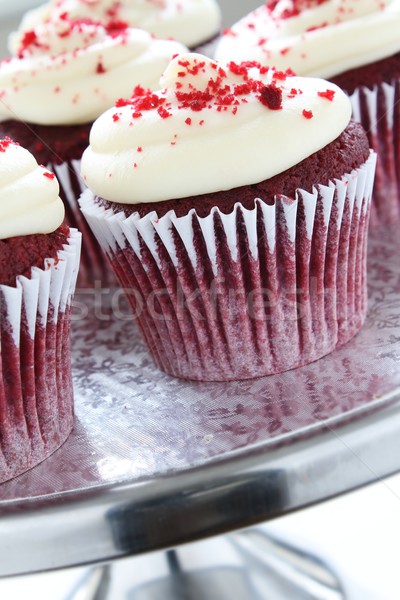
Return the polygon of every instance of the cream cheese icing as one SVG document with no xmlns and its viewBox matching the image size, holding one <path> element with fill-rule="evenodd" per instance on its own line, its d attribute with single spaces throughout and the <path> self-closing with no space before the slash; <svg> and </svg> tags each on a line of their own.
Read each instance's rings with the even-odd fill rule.
<svg viewBox="0 0 400 600">
<path fill-rule="evenodd" d="M 47 20 L 56 19 L 65 14 L 72 19 L 90 18 L 107 24 L 111 21 L 124 21 L 131 27 L 144 29 L 159 38 L 173 38 L 188 46 L 194 46 L 209 39 L 217 33 L 220 26 L 221 16 L 218 4 L 215 0 L 51 0 L 51 1 L 27 13 L 20 25 L 19 35 L 28 31 Z M 16 34 L 10 36 L 9 45 L 11 52 L 15 54 Z"/>
<path fill-rule="evenodd" d="M 53 232 L 62 224 L 64 217 L 64 205 L 59 196 L 59 184 L 54 174 L 38 164 L 30 152 L 7 138 L 0 140 L 0 239 L 4 239 L 17 236 L 35 234 L 45 234 Z"/>
<path fill-rule="evenodd" d="M 271 0 L 245 17 L 225 32 L 217 47 L 215 55 L 216 59 L 222 62 L 233 60 L 239 61 L 254 60 L 283 69 L 290 67 L 299 75 L 331 77 L 351 69 L 388 57 L 400 51 L 400 0 Z"/>
<path fill-rule="evenodd" d="M 160 75 L 173 56 L 187 50 L 182 44 L 172 41 L 154 39 L 150 34 L 142 30 L 128 28 L 124 25 L 115 23 L 107 27 L 89 20 L 72 20 L 64 18 L 39 25 L 33 30 L 20 36 L 15 48 L 17 55 L 0 63 L 0 119 L 16 119 L 44 125 L 80 124 L 92 121 L 113 104 L 116 98 L 129 95 L 138 82 L 149 87 L 157 87 Z"/>
<path fill-rule="evenodd" d="M 131 99 L 117 102 L 116 107 L 105 112 L 93 125 L 88 148 L 82 157 L 82 174 L 89 188 L 96 194 L 110 201 L 126 203 L 154 202 L 224 190 L 262 181 L 291 167 L 337 138 L 348 124 L 352 112 L 349 98 L 334 84 L 315 78 L 302 78 L 255 64 L 229 64 L 223 68 L 213 61 L 195 53 L 178 56 L 169 64 L 160 82 L 162 90 L 151 92 L 138 87 Z"/>
</svg>

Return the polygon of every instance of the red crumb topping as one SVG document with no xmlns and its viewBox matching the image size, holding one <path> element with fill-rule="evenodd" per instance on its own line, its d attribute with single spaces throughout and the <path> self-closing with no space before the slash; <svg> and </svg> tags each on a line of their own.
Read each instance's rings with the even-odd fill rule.
<svg viewBox="0 0 400 600">
<path fill-rule="evenodd" d="M 258 31 L 261 31 L 262 27 L 256 28 L 262 18 L 272 21 L 276 24 L 276 28 L 280 28 L 280 21 L 289 19 L 299 16 L 302 12 L 320 5 L 329 0 L 290 0 L 286 4 L 280 0 L 269 0 L 261 6 L 253 11 L 247 16 L 240 21 L 240 25 L 254 32 L 254 44 L 264 48 L 268 43 L 270 39 L 258 35 Z M 313 31 L 327 26 L 328 22 L 323 22 L 309 27 L 306 31 Z M 224 30 L 222 35 L 236 37 L 240 34 L 236 32 L 234 25 L 233 30 Z M 340 22 L 340 13 L 345 11 L 340 5 L 337 10 L 337 21 Z M 290 48 L 285 48 L 280 50 L 281 55 L 286 54 Z"/>
<path fill-rule="evenodd" d="M 311 32 L 328 26 L 328 23 L 326 22 L 320 23 L 322 24 L 312 26 L 306 29 L 306 31 Z"/>
<path fill-rule="evenodd" d="M 98 74 L 102 74 L 106 72 L 106 70 L 101 61 L 99 61 L 96 68 L 96 73 Z"/>
<path fill-rule="evenodd" d="M 297 16 L 303 11 L 314 7 L 322 4 L 328 0 L 292 0 L 291 5 L 286 7 L 283 11 L 279 12 L 279 19 L 287 19 L 292 17 Z M 279 4 L 281 0 L 270 0 L 266 2 L 263 8 L 272 14 Z"/>
<path fill-rule="evenodd" d="M 51 180 L 54 180 L 55 176 L 55 174 L 51 172 L 47 171 L 46 170 L 43 174 L 43 176 Z"/>
<path fill-rule="evenodd" d="M 107 23 L 103 24 L 99 21 L 88 18 L 70 19 L 67 12 L 60 14 L 60 19 L 62 26 L 56 34 L 60 39 L 68 38 L 77 32 L 85 35 L 84 41 L 89 45 L 95 36 L 96 29 L 102 29 L 108 35 L 113 38 L 122 35 L 126 35 L 130 24 L 123 21 L 112 19 Z M 40 42 L 37 35 L 36 31 L 33 29 L 25 32 L 19 43 L 17 54 L 18 58 L 22 58 L 26 55 L 30 54 L 34 48 L 41 48 L 45 51 L 50 52 L 51 48 L 47 45 Z M 100 62 L 97 68 L 97 73 L 103 73 L 104 71 Z"/>
<path fill-rule="evenodd" d="M 11 145 L 19 145 L 19 144 L 13 141 L 13 140 L 6 136 L 6 137 L 0 140 L 0 152 L 5 152 L 7 148 Z"/>
<path fill-rule="evenodd" d="M 218 112 L 229 112 L 235 116 L 239 106 L 248 102 L 250 94 L 259 101 L 262 105 L 271 110 L 281 110 L 284 90 L 283 83 L 294 74 L 291 70 L 281 71 L 264 66 L 255 61 L 247 61 L 239 63 L 231 62 L 224 68 L 220 67 L 215 63 L 208 63 L 204 60 L 192 60 L 182 59 L 177 62 L 182 69 L 177 73 L 179 80 L 175 82 L 173 92 L 175 103 L 178 109 L 188 109 L 195 112 L 216 108 Z M 139 85 L 134 88 L 132 96 L 127 99 L 121 98 L 116 101 L 115 107 L 132 107 L 132 119 L 138 119 L 147 111 L 156 110 L 161 119 L 166 119 L 172 116 L 172 105 L 165 92 L 154 92 Z M 196 89 L 193 77 L 200 76 L 202 89 Z M 273 80 L 269 83 L 264 83 L 260 76 L 268 74 Z M 188 117 L 184 120 L 187 125 L 192 125 L 192 117 Z M 285 93 L 289 99 L 301 91 L 296 91 L 292 94 Z M 118 121 L 117 112 L 112 117 L 114 121 Z M 232 75 L 237 76 L 237 82 L 232 81 Z M 197 123 L 201 126 L 204 122 L 204 118 Z M 204 87 L 204 77 L 207 81 Z"/>
<path fill-rule="evenodd" d="M 335 95 L 335 91 L 334 90 L 327 89 L 327 90 L 318 92 L 318 96 L 325 98 L 330 101 L 333 101 L 333 99 Z"/>
<path fill-rule="evenodd" d="M 25 32 L 20 42 L 20 45 L 17 52 L 17 55 L 20 59 L 28 48 L 29 50 L 32 46 L 37 47 L 41 46 L 40 45 L 37 36 L 34 30 L 30 30 Z"/>
<path fill-rule="evenodd" d="M 278 110 L 282 109 L 282 90 L 273 84 L 268 84 L 270 85 L 266 85 L 261 89 L 259 98 L 262 104 L 266 106 L 272 110 Z"/>
<path fill-rule="evenodd" d="M 134 88 L 132 97 L 125 99 L 121 98 L 116 101 L 116 107 L 131 108 L 131 120 L 128 126 L 134 126 L 134 119 L 139 119 L 148 111 L 156 111 L 161 119 L 168 119 L 177 110 L 186 110 L 185 123 L 190 126 L 194 123 L 191 117 L 187 117 L 187 110 L 196 113 L 213 109 L 219 112 L 228 112 L 235 117 L 241 105 L 246 104 L 251 100 L 260 102 L 267 110 L 282 110 L 284 101 L 288 102 L 303 93 L 301 89 L 290 87 L 290 79 L 294 74 L 292 70 L 281 71 L 264 66 L 255 61 L 247 61 L 239 63 L 229 62 L 224 69 L 216 63 L 194 58 L 190 60 L 177 58 L 180 69 L 177 74 L 180 81 L 174 81 L 172 90 L 151 91 L 139 85 Z M 332 102 L 336 93 L 332 90 L 327 89 L 316 92 L 318 95 Z M 296 108 L 305 119 L 310 120 L 314 115 L 308 108 Z M 113 113 L 112 120 L 118 122 L 121 113 Z M 201 127 L 206 121 L 200 117 L 195 123 Z M 196 87 L 198 80 L 200 85 Z"/>
<path fill-rule="evenodd" d="M 129 27 L 129 23 L 123 21 L 117 20 L 110 20 L 105 26 L 105 28 L 107 32 L 107 34 L 114 38 L 126 32 L 126 31 Z"/>
</svg>

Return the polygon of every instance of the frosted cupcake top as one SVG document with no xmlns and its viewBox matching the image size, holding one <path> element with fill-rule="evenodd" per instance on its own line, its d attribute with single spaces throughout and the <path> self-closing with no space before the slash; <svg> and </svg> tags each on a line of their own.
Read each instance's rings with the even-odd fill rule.
<svg viewBox="0 0 400 600">
<path fill-rule="evenodd" d="M 96 194 L 110 201 L 129 204 L 160 201 L 225 190 L 262 181 L 288 169 L 337 138 L 349 123 L 351 112 L 350 100 L 338 87 L 323 80 L 294 77 L 289 73 L 261 67 L 258 63 L 229 64 L 223 68 L 213 61 L 197 54 L 186 54 L 172 59 L 161 80 L 162 91 L 153 92 L 138 86 L 130 99 L 117 101 L 116 107 L 105 112 L 93 125 L 89 145 L 82 158 L 82 174 L 89 188 Z"/>
<path fill-rule="evenodd" d="M 51 1 L 27 13 L 20 26 L 20 32 L 25 32 L 50 19 L 57 19 L 66 13 L 70 19 L 91 18 L 107 25 L 113 21 L 123 21 L 131 27 L 144 29 L 159 38 L 173 38 L 188 46 L 192 47 L 214 36 L 219 30 L 221 17 L 219 6 L 215 0 L 51 0 Z M 15 54 L 16 36 L 12 35 L 9 44 L 11 53 Z"/>
<path fill-rule="evenodd" d="M 33 30 L 21 34 L 15 46 L 16 56 L 0 63 L 0 120 L 15 119 L 46 125 L 80 124 L 92 121 L 115 102 L 119 96 L 131 94 L 135 85 L 140 82 L 151 88 L 158 86 L 159 77 L 173 56 L 188 50 L 178 42 L 155 39 L 145 31 L 129 28 L 120 23 L 112 23 L 107 27 L 89 20 L 71 20 L 66 17 L 40 25 Z"/>
<path fill-rule="evenodd" d="M 8 138 L 0 139 L 0 239 L 6 239 L 11 237 L 34 234 L 47 234 L 53 232 L 62 224 L 64 217 L 64 206 L 62 201 L 59 197 L 59 184 L 54 174 L 43 167 L 38 165 L 31 153 Z"/>
<path fill-rule="evenodd" d="M 237 60 L 256 60 L 264 64 L 270 64 L 280 69 L 291 68 L 300 75 L 330 77 L 351 69 L 385 58 L 400 51 L 400 0 L 270 0 L 248 15 L 225 32 L 217 48 L 215 56 L 220 61 Z"/>
</svg>

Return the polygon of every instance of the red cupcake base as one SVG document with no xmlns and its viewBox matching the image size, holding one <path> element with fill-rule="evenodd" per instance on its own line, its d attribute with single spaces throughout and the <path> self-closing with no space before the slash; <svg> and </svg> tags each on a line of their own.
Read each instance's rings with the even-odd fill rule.
<svg viewBox="0 0 400 600">
<path fill-rule="evenodd" d="M 0 285 L 0 296 L 1 375 L 0 382 L 0 483 L 28 470 L 52 454 L 67 438 L 73 426 L 73 392 L 71 371 L 69 330 L 72 293 L 75 286 L 79 262 L 80 234 L 72 230 L 69 244 L 60 251 L 56 259 L 46 260 L 45 269 L 33 268 L 30 278 L 18 277 L 16 287 Z"/>
<path fill-rule="evenodd" d="M 78 199 L 85 186 L 80 175 L 80 160 L 84 151 L 89 144 L 89 135 L 92 123 L 77 125 L 40 125 L 13 120 L 0 121 L 0 138 L 7 136 L 19 143 L 33 154 L 37 161 L 56 174 L 60 185 L 60 196 L 64 203 L 66 214 L 65 222 L 70 227 L 78 229 L 82 234 L 82 244 L 81 261 L 77 286 L 81 288 L 93 287 L 97 285 L 104 288 L 116 285 L 116 281 L 112 270 L 86 222 L 79 211 Z"/>
<path fill-rule="evenodd" d="M 229 216 L 214 208 L 207 217 L 199 218 L 194 210 L 184 217 L 176 217 L 172 211 L 159 219 L 154 212 L 140 219 L 136 213 L 127 218 L 98 205 L 89 191 L 81 199 L 82 210 L 95 234 L 108 254 L 152 355 L 160 368 L 173 375 L 194 380 L 228 380 L 253 378 L 280 372 L 312 362 L 345 343 L 360 329 L 366 314 L 366 245 L 375 158 L 373 152 L 366 164 L 334 184 L 316 187 L 313 194 L 298 189 L 296 199 L 279 196 L 271 206 L 256 198 L 254 210 L 247 210 L 238 202 Z"/>
<path fill-rule="evenodd" d="M 362 124 L 367 133 L 370 146 L 378 154 L 375 181 L 371 210 L 371 226 L 400 222 L 400 78 L 395 78 L 390 84 L 385 82 L 377 84 L 371 89 L 364 86 L 357 88 L 350 98 L 353 106 L 353 118 Z"/>
</svg>

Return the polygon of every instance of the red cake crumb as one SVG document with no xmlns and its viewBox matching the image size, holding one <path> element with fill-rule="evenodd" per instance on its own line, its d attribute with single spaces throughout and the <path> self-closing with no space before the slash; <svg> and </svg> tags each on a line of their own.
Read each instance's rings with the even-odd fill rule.
<svg viewBox="0 0 400 600">
<path fill-rule="evenodd" d="M 278 110 L 282 109 L 282 90 L 274 85 L 270 84 L 264 86 L 260 91 L 260 100 L 262 104 L 266 106 L 272 110 Z"/>
<path fill-rule="evenodd" d="M 0 152 L 5 152 L 7 149 L 11 144 L 16 145 L 20 145 L 18 144 L 17 144 L 11 139 L 7 136 L 5 136 L 4 139 L 0 139 Z"/>
<path fill-rule="evenodd" d="M 61 225 L 55 232 L 48 234 L 40 234 L 14 237 L 6 239 L 0 240 L 0 284 L 12 286 L 16 286 L 16 277 L 19 275 L 30 276 L 31 267 L 35 267 L 44 268 L 44 258 L 56 258 L 58 253 L 68 241 L 69 233 L 69 228 L 65 225 Z"/>
<path fill-rule="evenodd" d="M 127 216 L 137 211 L 141 217 L 154 210 L 160 217 L 170 210 L 174 210 L 178 216 L 184 216 L 194 207 L 199 216 L 203 217 L 207 216 L 213 206 L 218 206 L 222 212 L 227 214 L 232 211 L 234 205 L 239 199 L 245 208 L 250 209 L 254 208 L 255 198 L 259 198 L 271 204 L 275 195 L 284 195 L 293 198 L 298 188 L 311 192 L 312 188 L 316 183 L 327 184 L 331 180 L 338 178 L 358 167 L 366 161 L 369 155 L 369 146 L 367 137 L 362 126 L 354 121 L 350 121 L 349 125 L 338 138 L 320 150 L 289 169 L 271 178 L 258 183 L 229 190 L 178 199 L 172 199 L 161 202 L 149 203 L 142 203 L 130 205 L 113 203 L 101 198 L 96 199 L 100 204 L 121 211 Z"/>
<path fill-rule="evenodd" d="M 282 106 L 283 95 L 287 78 L 294 75 L 292 70 L 281 71 L 261 65 L 258 61 L 244 61 L 240 63 L 230 62 L 225 69 L 212 62 L 209 67 L 215 71 L 209 78 L 205 89 L 196 89 L 190 80 L 185 88 L 182 82 L 187 77 L 206 71 L 206 61 L 196 59 L 192 62 L 182 59 L 177 63 L 183 68 L 178 73 L 179 81 L 175 82 L 174 94 L 177 110 L 189 109 L 194 112 L 199 112 L 215 107 L 218 112 L 230 110 L 231 114 L 236 115 L 239 106 L 248 102 L 250 94 L 269 110 L 280 110 Z M 142 117 L 143 112 L 156 109 L 162 120 L 170 117 L 175 107 L 162 93 L 138 86 L 134 89 L 132 97 L 127 99 L 120 98 L 115 102 L 116 107 L 132 107 L 131 118 L 137 119 Z M 293 88 L 286 98 L 290 99 L 302 91 Z M 237 83 L 232 84 L 229 74 L 233 74 L 242 79 Z M 271 82 L 263 82 L 259 76 L 268 74 L 272 78 Z M 312 118 L 312 112 L 303 110 L 303 117 Z M 185 120 L 186 124 L 191 125 L 190 117 Z M 113 114 L 113 120 L 118 121 Z M 199 125 L 205 122 L 201 119 Z"/>
<path fill-rule="evenodd" d="M 317 95 L 330 101 L 333 101 L 333 99 L 335 95 L 335 91 L 330 89 L 328 89 L 324 91 L 319 91 L 318 90 Z"/>
</svg>

